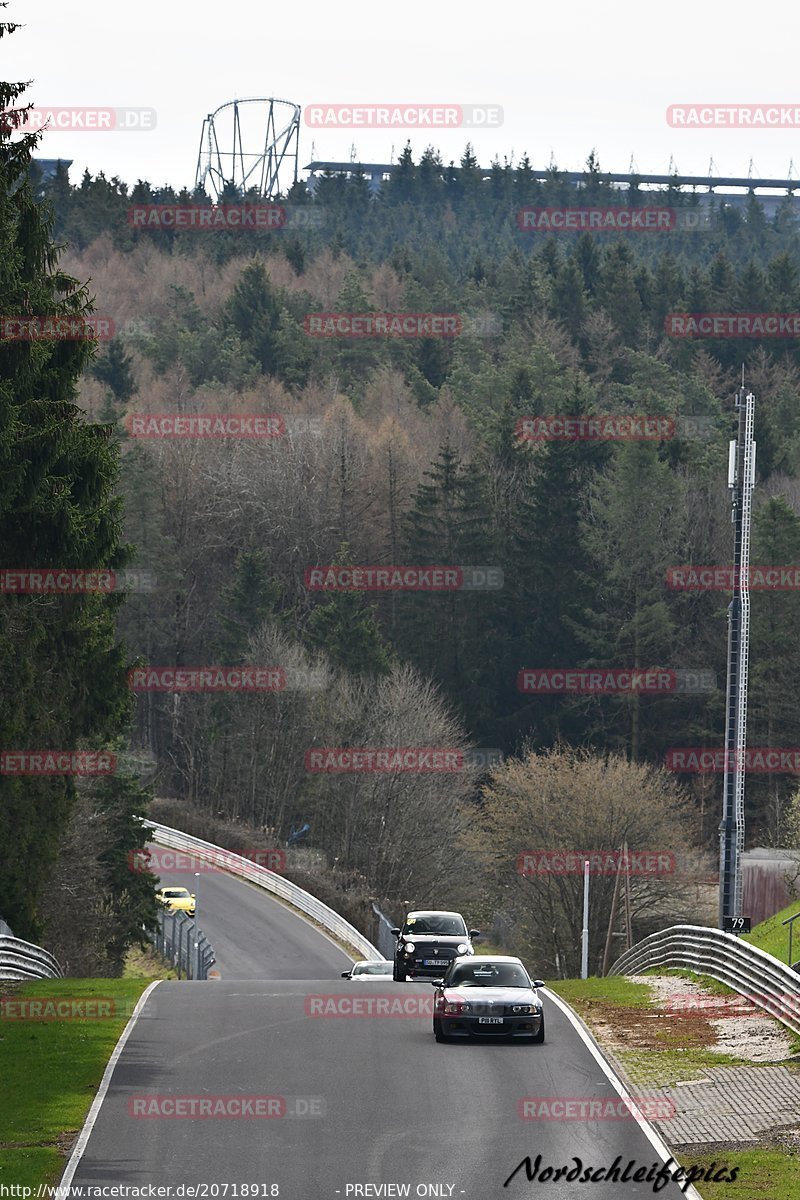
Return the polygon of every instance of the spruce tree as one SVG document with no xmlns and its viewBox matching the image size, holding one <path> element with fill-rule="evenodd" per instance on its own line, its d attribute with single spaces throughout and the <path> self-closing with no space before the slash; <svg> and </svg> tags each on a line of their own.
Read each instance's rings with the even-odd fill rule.
<svg viewBox="0 0 800 1200">
<path fill-rule="evenodd" d="M 387 674 L 392 666 L 392 652 L 384 641 L 372 606 L 362 591 L 334 591 L 313 609 L 306 628 L 306 637 L 311 646 L 324 650 L 328 657 L 339 666 L 357 675 L 377 676 Z M 352 566 L 352 560 L 348 546 L 342 543 L 336 557 L 335 566 Z"/>
<path fill-rule="evenodd" d="M 88 424 L 75 402 L 79 377 L 92 357 L 89 340 L 0 340 L 0 565 L 5 569 L 31 568 L 112 569 L 122 567 L 127 557 L 120 541 L 121 502 L 115 495 L 119 454 L 107 427 Z M 4 751 L 98 749 L 123 727 L 129 710 L 125 655 L 115 635 L 114 614 L 120 600 L 112 594 L 46 595 L 6 593 L 0 594 L 0 669 L 6 685 L 0 694 L 0 746 Z M 52 240 L 52 214 L 32 193 L 27 174 L 37 136 L 12 134 L 13 116 L 0 129 L 0 314 L 12 317 L 84 317 L 90 310 L 86 289 L 58 268 L 58 251 Z M 0 775 L 0 912 L 19 936 L 35 938 L 39 928 L 37 911 L 76 792 L 75 775 Z M 0 82 L 0 110 L 7 113 L 22 96 L 24 85 Z M 14 24 L 0 23 L 0 37 L 14 32 Z"/>
</svg>

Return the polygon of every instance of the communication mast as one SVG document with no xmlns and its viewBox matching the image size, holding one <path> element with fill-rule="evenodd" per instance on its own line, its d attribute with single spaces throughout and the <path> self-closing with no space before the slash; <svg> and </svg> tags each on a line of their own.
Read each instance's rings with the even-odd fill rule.
<svg viewBox="0 0 800 1200">
<path fill-rule="evenodd" d="M 271 98 L 249 98 L 225 103 L 204 119 L 194 185 L 218 201 L 232 192 L 242 195 L 255 191 L 260 198 L 271 200 L 286 194 L 298 178 L 300 106 L 286 100 Z"/>
<path fill-rule="evenodd" d="M 727 919 L 741 917 L 742 901 L 741 857 L 744 846 L 744 795 L 750 616 L 749 577 L 752 504 L 752 494 L 755 482 L 754 395 L 745 389 L 743 372 L 741 388 L 736 392 L 735 405 L 739 415 L 738 437 L 729 444 L 728 486 L 731 492 L 731 519 L 735 529 L 734 552 L 734 592 L 728 611 L 728 662 L 723 800 L 723 816 L 720 825 L 720 867 L 719 922 L 723 928 Z"/>
</svg>

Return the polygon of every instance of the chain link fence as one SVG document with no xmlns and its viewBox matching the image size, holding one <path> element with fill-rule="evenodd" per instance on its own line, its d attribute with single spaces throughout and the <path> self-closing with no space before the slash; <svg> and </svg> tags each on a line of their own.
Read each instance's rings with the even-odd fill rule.
<svg viewBox="0 0 800 1200">
<path fill-rule="evenodd" d="M 155 949 L 176 968 L 179 979 L 207 979 L 209 970 L 216 961 L 213 949 L 206 936 L 193 920 L 185 912 L 168 912 L 162 909 L 158 913 L 158 925 L 154 940 Z"/>
<path fill-rule="evenodd" d="M 393 959 L 397 942 L 396 936 L 392 934 L 391 930 L 398 927 L 374 902 L 372 907 L 377 919 L 377 930 L 376 945 L 384 959 Z"/>
</svg>

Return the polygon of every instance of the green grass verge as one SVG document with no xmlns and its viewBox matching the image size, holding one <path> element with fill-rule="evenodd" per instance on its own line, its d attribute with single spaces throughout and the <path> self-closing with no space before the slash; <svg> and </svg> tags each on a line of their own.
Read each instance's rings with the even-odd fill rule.
<svg viewBox="0 0 800 1200">
<path fill-rule="evenodd" d="M 114 1002 L 104 1010 L 113 1016 L 73 1019 L 10 1019 L 12 1009 L 4 1008 L 0 1028 L 0 1184 L 30 1186 L 58 1181 L 65 1164 L 64 1155 L 82 1126 L 116 1042 L 148 979 L 60 979 L 1 985 L 5 1000 L 29 999 L 50 1000 L 64 998 L 108 1000 Z"/>
<path fill-rule="evenodd" d="M 723 1167 L 727 1168 L 726 1175 L 735 1167 L 739 1168 L 737 1178 L 732 1182 L 698 1181 L 695 1185 L 705 1200 L 795 1200 L 800 1194 L 800 1155 L 795 1151 L 760 1149 L 735 1151 L 726 1149 L 713 1154 L 680 1153 L 680 1163 L 685 1168 L 699 1166 L 708 1169 L 716 1162 L 716 1172 Z"/>
<path fill-rule="evenodd" d="M 571 979 L 548 982 L 547 986 L 555 992 L 584 1016 L 584 1010 L 590 1010 L 592 1001 L 600 1001 L 613 1004 L 642 1008 L 648 1008 L 652 1006 L 653 991 L 647 984 L 633 982 L 622 976 L 608 976 L 606 977 L 591 977 L 585 980 Z"/>
<path fill-rule="evenodd" d="M 782 921 L 800 912 L 800 901 L 795 900 L 783 910 L 756 926 L 750 934 L 742 935 L 744 940 L 772 955 L 784 963 L 788 963 L 788 926 L 783 926 Z M 796 963 L 800 958 L 800 919 L 793 926 L 793 940 L 792 957 Z"/>
</svg>

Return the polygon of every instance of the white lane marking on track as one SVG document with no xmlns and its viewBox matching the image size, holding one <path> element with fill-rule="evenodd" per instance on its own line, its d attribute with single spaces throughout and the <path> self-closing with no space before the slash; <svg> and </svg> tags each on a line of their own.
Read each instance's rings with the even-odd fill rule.
<svg viewBox="0 0 800 1200">
<path fill-rule="evenodd" d="M 77 1142 L 73 1150 L 60 1183 L 61 1187 L 68 1187 L 71 1183 L 80 1160 L 84 1152 L 109 1087 L 114 1070 L 126 1043 L 153 989 L 162 981 L 157 979 L 147 987 L 140 997 L 112 1053 L 100 1083 L 98 1090 L 85 1121 Z"/>
<path fill-rule="evenodd" d="M 568 1019 L 601 1067 L 607 1077 L 622 1098 L 636 1105 L 636 1099 L 629 1095 L 621 1081 L 613 1071 L 594 1041 L 569 1007 L 557 994 L 546 988 L 541 989 L 549 999 L 557 1005 Z M 638 1111 L 632 1111 L 632 1115 L 653 1147 L 665 1163 L 670 1160 L 679 1165 L 660 1135 Z M 690 1184 L 684 1195 L 691 1200 L 704 1200 L 693 1184 Z M 680 1181 L 676 1186 L 681 1187 Z"/>
</svg>

